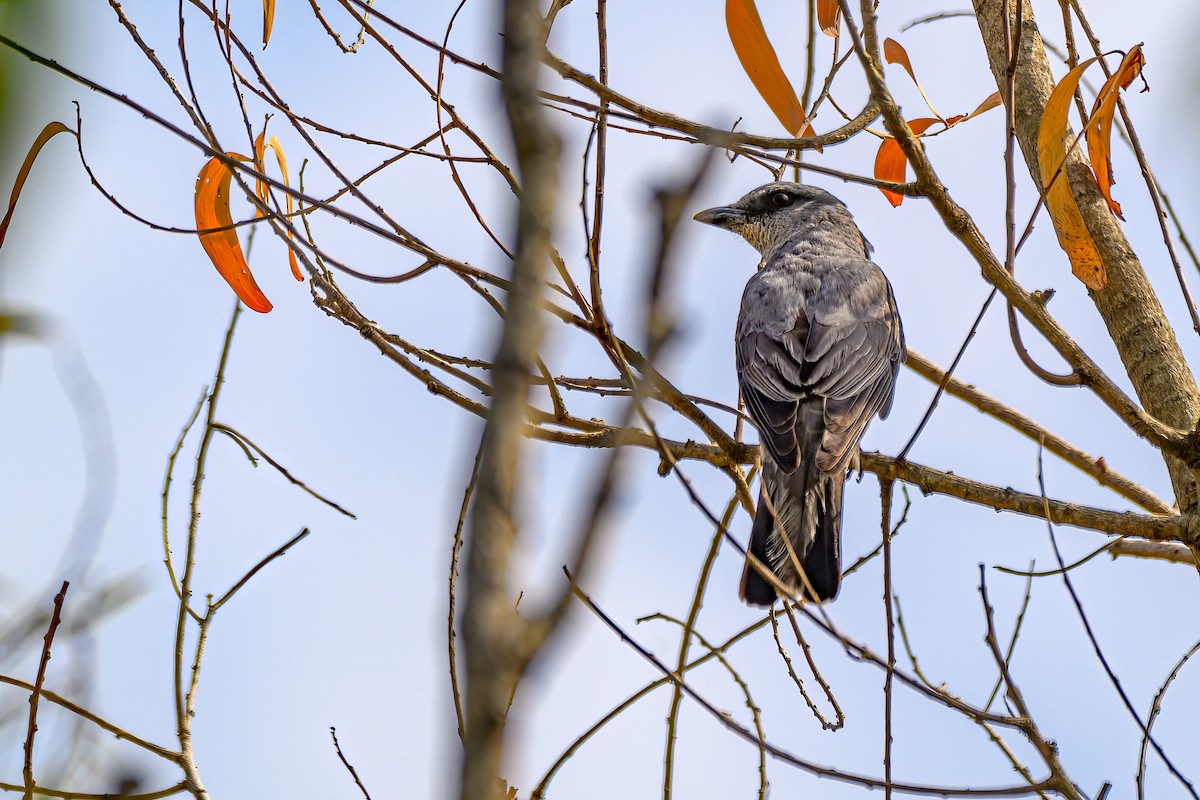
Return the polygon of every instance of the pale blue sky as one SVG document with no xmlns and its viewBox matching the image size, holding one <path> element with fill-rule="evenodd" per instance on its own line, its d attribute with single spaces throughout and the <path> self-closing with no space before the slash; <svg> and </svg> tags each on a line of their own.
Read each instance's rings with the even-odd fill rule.
<svg viewBox="0 0 1200 800">
<path fill-rule="evenodd" d="M 306 524 L 314 534 L 256 578 L 216 619 L 202 677 L 195 730 L 197 761 L 213 797 L 352 797 L 356 791 L 329 746 L 331 724 L 374 797 L 442 797 L 454 787 L 457 743 L 445 667 L 445 582 L 452 530 L 480 424 L 385 363 L 360 336 L 313 308 L 306 288 L 289 278 L 282 244 L 260 235 L 251 264 L 275 311 L 242 316 L 219 417 L 244 432 L 310 484 L 360 515 L 356 523 L 332 513 L 218 439 L 205 491 L 198 592 L 219 591 Z M 83 353 L 105 397 L 119 464 L 114 508 L 87 584 L 72 587 L 67 618 L 86 616 L 87 591 L 119 578 L 142 589 L 135 602 L 94 629 L 92 708 L 142 736 L 172 746 L 171 657 L 174 599 L 161 563 L 159 495 L 166 456 L 214 367 L 233 300 L 193 236 L 153 233 L 119 214 L 91 188 L 66 137 L 48 146 L 31 177 L 0 259 L 7 301 L 45 315 Z M 50 601 L 84 484 L 77 425 L 43 346 L 7 339 L 0 374 L 0 614 Z M 895 546 L 895 584 L 924 670 L 973 701 L 989 692 L 995 673 L 982 641 L 977 564 L 1049 568 L 1053 559 L 1043 524 L 914 492 L 909 524 Z M 1013 669 L 1040 724 L 1086 792 L 1113 780 L 1115 797 L 1130 797 L 1139 735 L 1097 666 L 1058 578 L 1038 581 Z M 717 125 L 781 133 L 741 70 L 726 37 L 721 2 L 609 4 L 612 85 L 647 104 Z M 674 479 L 658 479 L 650 453 L 631 453 L 621 508 L 588 591 L 660 658 L 674 661 L 678 631 L 663 623 L 633 624 L 647 613 L 684 614 L 712 531 Z M 102 181 L 137 211 L 161 223 L 188 227 L 199 154 L 123 107 L 24 62 L 5 62 L 36 101 L 1 149 L 0 186 L 8 186 L 27 144 L 51 118 L 73 124 L 72 99 L 82 103 L 85 151 Z M 847 201 L 895 286 L 911 348 L 947 365 L 987 293 L 976 267 L 921 200 L 893 210 L 875 189 L 811 177 Z M 375 46 L 339 57 L 304 4 L 280 4 L 273 41 L 260 62 L 296 110 L 347 121 L 356 132 L 414 142 L 434 129 L 432 106 Z M 508 776 L 524 798 L 566 743 L 656 673 L 582 611 L 517 695 Z M 1185 567 L 1099 558 L 1073 574 L 1107 654 L 1142 715 L 1169 668 L 1198 637 L 1196 575 Z M 1173 6 L 1088 3 L 1097 34 L 1113 49 L 1144 41 L 1151 92 L 1127 98 L 1152 163 L 1183 219 L 1196 220 L 1193 22 Z M 883 675 L 813 633 L 814 650 L 849 716 L 846 731 L 822 734 L 790 684 L 769 636 L 757 633 L 729 655 L 750 683 L 772 741 L 817 762 L 879 774 Z M 740 290 L 757 257 L 742 241 L 699 225 L 686 228 L 673 288 L 679 331 L 662 368 L 683 391 L 735 402 L 731 332 Z M 1163 463 L 1083 390 L 1047 388 L 1018 365 L 997 304 L 957 373 L 1167 498 Z M 651 188 L 693 165 L 699 148 L 612 133 L 603 258 L 609 311 L 622 334 L 642 342 L 640 292 L 646 277 Z M 184 115 L 103 2 L 47 2 L 62 28 L 3 32 L 180 123 Z M 534 444 L 522 514 L 528 542 L 524 604 L 561 589 L 560 563 L 603 454 Z M 437 273 L 397 289 L 341 281 L 369 318 L 426 346 L 489 356 L 495 321 L 457 280 Z M 1015 776 L 976 726 L 898 691 L 895 779 L 953 785 L 1007 785 Z M 555 780 L 551 797 L 659 796 L 667 693 L 660 691 L 597 736 Z M 898 33 L 902 23 L 952 5 L 883 3 L 881 32 L 901 39 L 939 112 L 967 112 L 994 89 L 972 20 L 959 18 Z M 1036 491 L 1036 446 L 948 398 L 911 454 L 913 460 L 990 482 Z M 421 237 L 469 262 L 504 272 L 503 256 L 467 219 L 442 163 L 412 158 L 368 187 Z M 995 245 L 1003 241 L 1002 114 L 997 110 L 928 144 L 943 179 Z M 756 751 L 685 702 L 676 797 L 753 797 Z M 1043 218 L 1017 268 L 1027 287 L 1057 289 L 1051 310 L 1116 378 L 1117 357 Z M 1134 161 L 1118 147 L 1113 160 L 1127 229 L 1193 363 L 1199 354 Z M 190 15 L 188 42 L 204 100 L 230 150 L 247 148 L 205 28 Z M 884 649 L 879 564 L 848 580 L 830 615 L 850 636 Z M 718 560 L 698 630 L 717 642 L 757 618 L 735 598 L 741 561 L 727 548 Z M 1155 730 L 1180 767 L 1188 769 L 1200 677 L 1185 669 Z M 905 371 L 891 418 L 872 427 L 864 446 L 894 454 L 911 433 L 933 388 Z M 448 74 L 445 95 L 504 151 L 495 85 L 459 69 Z M 325 225 L 320 241 L 364 270 L 383 273 L 414 265 L 413 258 L 344 226 Z M 870 475 L 847 488 L 844 549 L 849 561 L 878 542 L 878 485 Z M 561 13 L 550 46 L 588 71 L 594 69 L 594 7 L 578 0 Z M 802 83 L 800 3 L 759 3 L 792 81 Z M 493 10 L 482 2 L 464 8 L 451 44 L 492 64 L 499 62 Z M 174 3 L 126 2 L 142 33 L 171 65 L 177 61 Z M 729 202 L 768 176 L 742 159 L 719 163 L 695 207 Z M 1117 509 L 1122 500 L 1049 456 L 1045 472 L 1050 494 Z M 545 355 L 556 373 L 591 374 L 602 369 L 589 341 L 555 329 Z M 849 797 L 860 792 L 770 763 L 773 796 Z M 431 38 L 440 38 L 453 3 L 380 3 L 380 8 Z M 578 168 L 568 162 L 560 222 L 561 250 L 579 267 Z M 172 770 L 109 738 L 96 762 L 105 775 L 126 764 L 155 770 L 150 789 L 177 779 Z M 705 668 L 694 682 L 718 706 L 747 721 L 743 698 L 719 668 Z M 864 136 L 812 159 L 847 171 L 869 172 L 877 140 Z M 1023 580 L 988 572 L 1001 631 L 1008 631 L 1021 600 Z M 0 728 L 0 780 L 18 781 L 23 725 Z M 684 469 L 712 508 L 726 503 L 727 482 L 694 463 Z M 511 205 L 500 182 L 477 168 L 467 178 L 493 210 Z M 1070 560 L 1101 544 L 1097 535 L 1062 529 L 1059 542 Z M 888 73 L 910 116 L 923 116 L 917 93 L 898 69 Z M 1180 797 L 1180 787 L 1152 760 L 1149 785 L 1155 797 Z M 297 171 L 303 143 L 278 117 L 272 123 Z M 1062 42 L 1057 3 L 1036 6 L 1047 38 Z M 48 685 L 71 695 L 66 666 L 84 647 L 55 660 Z M 248 41 L 255 40 L 257 2 L 233 3 Z M 585 122 L 559 120 L 575 159 L 586 137 Z M 861 99 L 852 64 L 837 99 L 847 108 Z M 0 664 L 6 673 L 32 676 L 33 651 Z M 64 718 L 47 711 L 39 741 L 50 748 Z M 182 542 L 186 495 L 173 496 L 175 541 Z M 334 144 L 353 174 L 373 158 Z M 319 195 L 335 183 L 313 163 L 308 187 Z M 1020 220 L 1026 219 L 1035 196 L 1019 172 Z M 429 54 L 405 43 L 419 70 L 432 74 Z M 607 409 L 589 397 L 570 396 L 572 410 Z M 669 435 L 699 435 L 661 414 Z M 189 475 L 193 442 L 180 460 L 180 485 Z M 1048 349 L 1028 334 L 1033 352 L 1049 362 Z"/>
</svg>

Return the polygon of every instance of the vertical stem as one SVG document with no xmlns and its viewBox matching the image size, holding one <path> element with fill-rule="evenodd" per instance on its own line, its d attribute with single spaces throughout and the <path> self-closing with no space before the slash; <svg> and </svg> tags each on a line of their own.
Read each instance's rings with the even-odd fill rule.
<svg viewBox="0 0 1200 800">
<path fill-rule="evenodd" d="M 884 778 L 884 799 L 890 800 L 892 793 L 892 690 L 895 665 L 895 629 L 892 600 L 891 547 L 891 531 L 890 520 L 893 482 L 888 478 L 880 482 L 881 502 L 881 517 L 883 572 L 883 595 L 887 632 L 887 666 L 884 685 L 884 752 L 883 756 Z"/>
<path fill-rule="evenodd" d="M 516 614 L 509 580 L 512 551 L 517 535 L 511 507 L 521 466 L 522 437 L 530 379 L 541 334 L 540 309 L 542 275 L 549 255 L 560 141 L 545 120 L 539 104 L 537 78 L 544 31 L 536 0 L 505 0 L 502 91 L 522 178 L 517 224 L 516 254 L 505 312 L 505 323 L 494 362 L 492 403 L 483 437 L 480 473 L 468 540 L 463 628 L 463 640 L 467 672 L 466 727 L 460 796 L 464 800 L 490 800 L 495 794 L 501 762 L 507 705 L 532 651 L 530 641 L 535 634 Z"/>
</svg>

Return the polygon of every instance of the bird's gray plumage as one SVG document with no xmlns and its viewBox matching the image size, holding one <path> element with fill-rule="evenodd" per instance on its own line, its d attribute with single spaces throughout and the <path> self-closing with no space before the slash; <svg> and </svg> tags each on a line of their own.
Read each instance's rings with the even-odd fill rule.
<svg viewBox="0 0 1200 800">
<path fill-rule="evenodd" d="M 767 565 L 791 592 L 823 601 L 836 595 L 839 583 L 841 499 L 846 472 L 857 455 L 859 441 L 871 419 L 889 412 L 897 371 L 905 353 L 902 328 L 891 287 L 882 271 L 870 259 L 871 248 L 844 204 L 823 189 L 795 183 L 772 183 L 755 189 L 732 205 L 700 212 L 695 219 L 737 232 L 758 250 L 763 258 L 744 289 L 736 332 L 736 364 L 740 387 L 749 413 L 759 431 L 762 457 L 762 489 L 748 550 Z M 771 605 L 777 591 L 748 564 L 740 587 L 743 599 L 758 605 Z"/>
</svg>

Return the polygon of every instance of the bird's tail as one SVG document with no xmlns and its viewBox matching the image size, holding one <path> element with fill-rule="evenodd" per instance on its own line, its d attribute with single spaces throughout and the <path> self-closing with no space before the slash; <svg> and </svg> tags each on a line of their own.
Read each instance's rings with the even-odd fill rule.
<svg viewBox="0 0 1200 800">
<path fill-rule="evenodd" d="M 831 599 L 838 593 L 840 577 L 840 540 L 841 506 L 844 477 L 841 473 L 831 476 L 821 472 L 810 464 L 803 464 L 792 474 L 782 473 L 764 458 L 763 486 L 752 528 L 748 552 L 766 565 L 793 594 L 820 601 Z M 771 606 L 777 597 L 776 589 L 755 570 L 748 557 L 739 593 L 745 602 L 759 606 Z M 787 545 L 780 530 L 780 523 L 787 536 Z M 796 560 L 804 573 L 803 579 L 797 569 Z"/>
</svg>

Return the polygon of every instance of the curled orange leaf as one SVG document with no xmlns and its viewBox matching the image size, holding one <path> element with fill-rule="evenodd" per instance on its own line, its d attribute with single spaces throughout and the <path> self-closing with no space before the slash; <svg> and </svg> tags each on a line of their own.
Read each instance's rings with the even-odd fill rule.
<svg viewBox="0 0 1200 800">
<path fill-rule="evenodd" d="M 214 157 L 205 164 L 198 174 L 195 191 L 195 214 L 197 230 L 220 228 L 225 229 L 199 234 L 201 244 L 218 271 L 246 306 L 260 313 L 270 312 L 272 306 L 258 286 L 250 272 L 235 231 L 231 228 L 232 222 L 229 204 L 230 171 L 222 161 Z M 226 153 L 228 157 L 244 161 L 251 160 L 236 153 Z"/>
<path fill-rule="evenodd" d="M 275 8 L 275 0 L 263 0 L 263 33 L 262 38 L 264 49 L 267 45 L 272 33 Z"/>
<path fill-rule="evenodd" d="M 741 64 L 757 90 L 787 131 L 794 136 L 811 135 L 811 128 L 807 123 L 805 114 L 793 87 L 783 71 L 775 51 L 767 36 L 754 0 L 726 0 L 726 19 L 729 36 Z"/>
<path fill-rule="evenodd" d="M 1001 97 L 999 92 L 995 92 L 982 102 L 975 109 L 969 113 L 964 115 L 953 115 L 945 119 L 947 128 L 951 127 L 959 123 L 973 118 L 987 111 L 997 107 L 1002 103 Z"/>
<path fill-rule="evenodd" d="M 1100 190 L 1113 213 L 1123 221 L 1121 206 L 1111 197 L 1111 188 L 1115 181 L 1112 175 L 1110 152 L 1111 130 L 1120 89 L 1125 89 L 1141 71 L 1145 61 L 1140 44 L 1129 49 L 1117 70 L 1104 83 L 1093 105 L 1090 117 L 1091 121 L 1084 130 L 1089 158 Z"/>
<path fill-rule="evenodd" d="M 834 38 L 839 37 L 839 25 L 841 6 L 839 0 L 817 0 L 816 11 L 818 26 L 823 33 Z"/>
<path fill-rule="evenodd" d="M 265 162 L 264 157 L 266 148 L 270 148 L 274 154 L 285 184 L 289 184 L 286 159 L 281 145 L 277 137 L 273 136 L 264 144 L 265 130 L 255 139 L 255 165 L 259 172 L 265 174 Z M 298 266 L 294 251 L 289 246 L 288 251 L 290 267 L 293 275 L 297 281 L 303 281 L 303 275 Z M 266 182 L 260 179 L 256 179 L 256 194 L 265 204 L 268 197 L 268 186 Z M 290 219 L 294 206 L 292 196 L 288 193 L 285 197 L 285 204 L 287 213 Z M 263 213 L 261 209 L 256 209 L 256 216 L 261 217 Z M 292 233 L 289 228 L 287 237 L 292 238 Z"/>
<path fill-rule="evenodd" d="M 907 161 L 903 152 L 895 138 L 889 136 L 884 138 L 877 153 L 874 168 L 874 176 L 876 180 L 897 183 L 903 183 L 906 177 Z M 931 126 L 942 121 L 935 118 L 918 118 L 906 122 L 914 135 L 920 136 Z M 901 205 L 904 196 L 887 189 L 879 189 L 894 207 Z"/>
<path fill-rule="evenodd" d="M 0 223 L 0 246 L 2 246 L 17 203 L 24 184 L 40 151 L 49 140 L 59 133 L 69 133 L 73 135 L 77 135 L 74 131 L 63 124 L 56 121 L 47 124 L 31 146 L 16 177 L 5 216 Z"/>
<path fill-rule="evenodd" d="M 1068 148 L 1067 115 L 1074 92 L 1085 69 L 1096 59 L 1092 58 L 1083 62 L 1070 71 L 1053 90 L 1044 109 L 1038 135 L 1038 156 L 1047 210 L 1053 223 L 1060 246 L 1069 258 L 1073 274 L 1091 290 L 1100 290 L 1106 285 L 1106 274 L 1095 244 L 1073 197 L 1067 177 L 1063 170 Z"/>
</svg>

